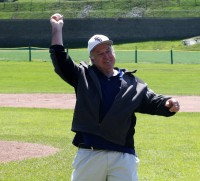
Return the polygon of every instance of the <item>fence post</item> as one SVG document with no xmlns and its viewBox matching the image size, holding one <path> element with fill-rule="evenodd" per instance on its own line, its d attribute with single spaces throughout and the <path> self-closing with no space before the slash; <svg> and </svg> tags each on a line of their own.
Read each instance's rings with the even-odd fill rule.
<svg viewBox="0 0 200 181">
<path fill-rule="evenodd" d="M 135 63 L 137 63 L 137 45 L 135 48 Z"/>
<path fill-rule="evenodd" d="M 178 4 L 180 7 L 181 3 L 180 0 L 178 0 Z"/>
<path fill-rule="evenodd" d="M 44 1 L 44 5 L 43 9 L 45 12 L 46 8 L 46 0 Z"/>
<path fill-rule="evenodd" d="M 147 0 L 145 2 L 145 9 L 149 8 L 148 7 L 147 2 Z"/>
<path fill-rule="evenodd" d="M 4 0 L 4 10 L 5 8 L 5 4 L 6 6 L 5 2 L 7 1 Z"/>
<path fill-rule="evenodd" d="M 113 7 L 115 10 L 115 0 L 113 0 Z"/>
<path fill-rule="evenodd" d="M 32 0 L 30 2 L 30 11 L 32 11 L 32 7 L 33 3 L 32 5 Z"/>
<path fill-rule="evenodd" d="M 29 43 L 29 61 L 30 63 L 32 58 L 31 57 L 31 45 Z"/>
<path fill-rule="evenodd" d="M 173 51 L 172 47 L 170 52 L 171 58 L 171 64 L 173 64 Z"/>
</svg>

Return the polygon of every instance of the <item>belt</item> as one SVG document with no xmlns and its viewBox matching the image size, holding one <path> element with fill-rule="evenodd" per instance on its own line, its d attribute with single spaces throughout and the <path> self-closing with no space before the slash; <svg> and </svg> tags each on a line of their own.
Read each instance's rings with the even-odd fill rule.
<svg viewBox="0 0 200 181">
<path fill-rule="evenodd" d="M 78 148 L 86 149 L 93 150 L 103 150 L 92 146 L 89 146 L 84 144 L 80 144 Z"/>
</svg>

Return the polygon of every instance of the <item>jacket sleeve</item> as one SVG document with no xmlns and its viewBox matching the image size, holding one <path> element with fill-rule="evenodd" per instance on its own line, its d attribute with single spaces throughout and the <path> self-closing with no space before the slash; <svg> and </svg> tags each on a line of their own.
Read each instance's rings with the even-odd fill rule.
<svg viewBox="0 0 200 181">
<path fill-rule="evenodd" d="M 77 87 L 78 81 L 79 66 L 75 63 L 72 60 L 69 56 L 64 50 L 64 47 L 60 45 L 54 45 L 50 47 L 50 56 L 52 60 L 52 64 L 53 62 L 55 72 L 66 82 L 75 88 Z"/>
<path fill-rule="evenodd" d="M 171 98 L 163 95 L 158 95 L 152 91 L 152 90 L 147 87 L 145 91 L 144 89 L 144 92 L 141 104 L 140 105 L 138 108 L 138 112 L 148 114 L 155 115 L 159 115 L 168 117 L 174 115 L 175 113 L 169 111 L 169 108 L 166 107 L 165 104 L 167 100 Z"/>
</svg>

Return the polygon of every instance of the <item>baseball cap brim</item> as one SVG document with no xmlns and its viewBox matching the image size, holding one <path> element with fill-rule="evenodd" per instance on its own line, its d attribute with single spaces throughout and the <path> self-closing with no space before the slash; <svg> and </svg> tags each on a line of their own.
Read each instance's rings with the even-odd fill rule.
<svg viewBox="0 0 200 181">
<path fill-rule="evenodd" d="M 93 47 L 90 51 L 91 52 L 92 51 L 98 46 L 102 44 L 112 45 L 113 43 L 113 41 L 111 40 L 108 40 L 104 41 L 100 43 L 99 43 Z"/>
</svg>

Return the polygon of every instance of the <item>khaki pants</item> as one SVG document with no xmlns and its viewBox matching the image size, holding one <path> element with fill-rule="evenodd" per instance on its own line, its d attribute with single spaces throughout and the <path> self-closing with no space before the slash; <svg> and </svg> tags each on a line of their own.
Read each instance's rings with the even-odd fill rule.
<svg viewBox="0 0 200 181">
<path fill-rule="evenodd" d="M 74 169 L 72 174 L 71 181 L 138 181 L 137 170 L 137 166 L 139 162 L 139 159 L 133 155 L 132 154 L 100 150 L 96 150 L 82 149 L 82 148 L 77 151 L 77 153 L 73 162 L 73 167 Z"/>
</svg>

